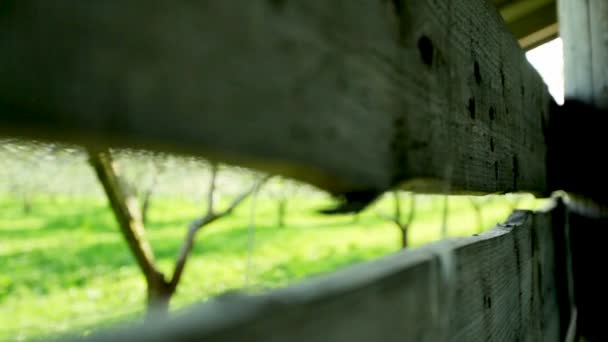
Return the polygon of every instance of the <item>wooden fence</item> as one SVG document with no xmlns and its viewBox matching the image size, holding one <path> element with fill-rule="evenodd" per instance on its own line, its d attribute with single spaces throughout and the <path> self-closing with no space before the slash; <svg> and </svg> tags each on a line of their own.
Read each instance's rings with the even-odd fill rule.
<svg viewBox="0 0 608 342">
<path fill-rule="evenodd" d="M 93 145 L 142 147 L 197 155 L 297 178 L 341 196 L 345 208 L 359 208 L 393 186 L 426 193 L 479 193 L 527 191 L 543 196 L 562 189 L 604 204 L 608 181 L 599 162 L 607 86 L 605 61 L 608 8 L 602 0 L 560 1 L 560 16 L 566 49 L 567 94 L 585 102 L 557 107 L 493 4 L 483 0 L 315 0 L 219 1 L 18 0 L 0 4 L 0 134 Z M 264 295 L 222 297 L 175 319 L 95 336 L 90 340 L 307 340 L 539 341 L 573 340 L 576 334 L 602 340 L 601 323 L 591 312 L 605 302 L 588 266 L 596 260 L 584 246 L 602 246 L 583 232 L 596 232 L 603 223 L 601 209 L 569 199 L 568 206 L 559 201 L 542 213 L 515 212 L 507 222 L 479 236 L 444 241 Z M 590 131 L 584 139 L 563 139 Z"/>
<path fill-rule="evenodd" d="M 380 260 L 360 265 L 265 295 L 255 296 L 236 295 L 221 297 L 172 321 L 158 323 L 94 337 L 92 341 L 132 340 L 143 341 L 192 340 L 217 341 L 531 341 L 563 341 L 567 335 L 571 319 L 571 303 L 567 287 L 555 286 L 567 283 L 566 269 L 558 266 L 566 259 L 564 220 L 564 206 L 560 203 L 553 208 L 537 213 L 517 211 L 504 223 L 478 236 L 442 241 L 419 248 L 393 254 Z"/>
</svg>

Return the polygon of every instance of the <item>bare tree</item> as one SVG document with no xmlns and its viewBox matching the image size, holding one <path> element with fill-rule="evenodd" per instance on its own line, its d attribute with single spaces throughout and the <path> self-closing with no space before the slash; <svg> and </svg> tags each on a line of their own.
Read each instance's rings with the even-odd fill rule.
<svg viewBox="0 0 608 342">
<path fill-rule="evenodd" d="M 122 234 L 135 258 L 140 269 L 144 275 L 147 283 L 148 313 L 152 315 L 166 315 L 168 312 L 170 300 L 176 290 L 195 242 L 196 234 L 211 223 L 232 213 L 236 207 L 255 191 L 266 181 L 267 177 L 259 178 L 251 188 L 236 197 L 227 208 L 217 211 L 215 207 L 214 196 L 216 180 L 218 169 L 216 164 L 212 165 L 208 194 L 208 200 L 206 212 L 203 216 L 194 219 L 190 224 L 185 238 L 176 260 L 173 274 L 168 278 L 158 269 L 152 248 L 145 235 L 145 228 L 142 217 L 142 208 L 139 204 L 138 198 L 131 193 L 127 184 L 122 180 L 118 167 L 112 159 L 110 151 L 106 149 L 101 151 L 89 150 L 90 161 L 104 189 L 120 228 Z"/>
<path fill-rule="evenodd" d="M 141 210 L 142 222 L 147 225 L 148 222 L 148 214 L 151 202 L 152 195 L 155 189 L 157 182 L 158 178 L 158 174 L 155 172 L 153 176 L 152 180 L 148 186 L 142 190 L 140 196 L 141 206 Z"/>
<path fill-rule="evenodd" d="M 151 178 L 149 182 L 143 186 L 138 187 L 138 192 L 139 198 L 141 205 L 141 214 L 143 223 L 146 224 L 148 223 L 148 214 L 151 203 L 151 199 L 158 184 L 158 180 L 159 178 L 165 170 L 164 165 L 157 160 L 153 160 L 150 166 L 149 172 L 151 176 Z"/>
<path fill-rule="evenodd" d="M 392 216 L 388 215 L 380 215 L 390 221 L 394 223 L 397 228 L 399 229 L 401 238 L 401 249 L 409 248 L 408 233 L 415 218 L 416 204 L 416 197 L 412 192 L 410 195 L 410 206 L 408 214 L 406 220 L 402 222 L 401 205 L 401 200 L 399 191 L 396 190 L 392 192 L 394 204 L 394 212 Z"/>
<path fill-rule="evenodd" d="M 52 144 L 43 144 L 38 142 L 11 140 L 1 140 L 2 152 L 2 162 L 7 164 L 2 167 L 6 173 L 5 177 L 8 182 L 8 191 L 22 200 L 22 206 L 23 214 L 27 215 L 31 213 L 33 208 L 34 197 L 42 191 L 49 178 L 36 177 L 40 174 L 34 171 L 40 168 L 41 164 L 54 160 L 56 152 L 60 147 Z"/>
<path fill-rule="evenodd" d="M 444 195 L 443 208 L 442 218 L 441 231 L 441 239 L 446 239 L 448 236 L 448 226 L 449 206 L 449 197 L 446 193 L 446 195 Z"/>
<path fill-rule="evenodd" d="M 148 224 L 148 214 L 151 204 L 153 195 L 157 189 L 158 181 L 165 169 L 168 156 L 158 153 L 154 153 L 128 150 L 124 150 L 114 157 L 121 165 L 123 161 L 128 165 L 129 174 L 121 175 L 121 178 L 131 193 L 136 195 L 141 206 L 140 210 L 143 224 Z"/>
<path fill-rule="evenodd" d="M 277 202 L 277 226 L 283 228 L 281 227 L 285 227 L 285 220 L 287 209 L 287 199 L 285 198 L 280 198 Z"/>
<path fill-rule="evenodd" d="M 272 185 L 265 188 L 270 197 L 276 200 L 277 210 L 277 215 L 276 215 L 278 227 L 285 227 L 288 207 L 288 203 L 289 199 L 293 197 L 298 191 L 299 185 L 295 182 L 291 180 L 281 177 L 275 177 Z"/>
<path fill-rule="evenodd" d="M 486 228 L 484 225 L 483 212 L 484 207 L 491 204 L 494 200 L 494 196 L 469 196 L 470 203 L 475 213 L 478 231 L 479 233 L 483 232 Z"/>
<path fill-rule="evenodd" d="M 213 164 L 208 193 L 208 205 L 206 214 L 194 220 L 190 224 L 186 237 L 179 254 L 170 284 L 173 287 L 177 286 L 191 251 L 194 244 L 194 238 L 199 231 L 211 223 L 219 219 L 232 213 L 236 207 L 240 204 L 250 195 L 254 193 L 268 180 L 268 176 L 259 178 L 251 188 L 237 196 L 228 207 L 221 211 L 216 211 L 214 207 L 214 201 L 215 183 L 218 169 L 217 164 Z"/>
</svg>

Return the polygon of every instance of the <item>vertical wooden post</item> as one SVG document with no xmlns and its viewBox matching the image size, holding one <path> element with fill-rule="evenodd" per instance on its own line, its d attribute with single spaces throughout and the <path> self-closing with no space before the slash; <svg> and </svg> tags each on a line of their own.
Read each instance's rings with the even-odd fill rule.
<svg viewBox="0 0 608 342">
<path fill-rule="evenodd" d="M 604 110 L 608 109 L 608 2 L 604 0 L 559 0 L 559 9 L 560 32 L 563 39 L 564 49 L 565 95 L 566 99 L 576 99 Z"/>
<path fill-rule="evenodd" d="M 578 111 L 587 111 L 591 113 L 575 113 L 577 107 L 570 107 L 565 114 L 572 120 L 584 120 L 581 118 L 602 119 L 597 122 L 605 122 L 606 118 L 596 118 L 603 115 L 608 108 L 608 2 L 604 0 L 558 0 L 558 7 L 561 35 L 563 39 L 564 51 L 565 101 L 576 100 L 590 106 L 586 109 L 578 109 Z M 578 312 L 577 330 L 579 335 L 590 341 L 604 341 L 607 337 L 604 320 L 597 314 L 604 310 L 608 301 L 608 297 L 598 283 L 597 273 L 593 266 L 602 255 L 603 243 L 608 237 L 605 229 L 608 220 L 597 213 L 593 217 L 586 214 L 590 208 L 587 203 L 570 204 L 570 212 L 566 229 L 570 232 L 570 243 L 572 247 L 572 262 L 574 282 L 574 297 Z M 594 146 L 586 146 L 587 149 L 600 151 L 603 143 L 601 137 L 595 137 L 590 140 Z M 599 187 L 605 174 L 597 174 L 591 181 Z M 592 135 L 582 121 L 576 126 Z M 572 132 L 570 139 L 577 139 L 581 132 Z M 590 160 L 580 160 L 588 164 Z M 577 205 L 579 210 L 572 210 Z M 585 158 L 589 159 L 589 152 Z"/>
</svg>

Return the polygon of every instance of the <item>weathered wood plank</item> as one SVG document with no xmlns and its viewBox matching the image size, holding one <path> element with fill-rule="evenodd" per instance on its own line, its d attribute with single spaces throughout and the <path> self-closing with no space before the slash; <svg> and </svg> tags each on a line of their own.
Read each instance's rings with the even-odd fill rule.
<svg viewBox="0 0 608 342">
<path fill-rule="evenodd" d="M 558 178 L 571 189 L 575 189 L 577 194 L 585 196 L 584 201 L 577 197 L 569 203 L 568 222 L 571 235 L 574 297 L 578 315 L 577 334 L 589 341 L 605 341 L 608 336 L 604 322 L 597 313 L 604 311 L 608 302 L 604 287 L 599 279 L 596 266 L 601 258 L 607 237 L 606 228 L 608 221 L 606 212 L 608 180 L 603 160 L 597 156 L 605 155 L 605 128 L 608 123 L 608 46 L 608 2 L 601 0 L 573 1 L 558 0 L 560 28 L 564 46 L 564 66 L 566 107 L 571 109 L 560 114 L 561 132 L 568 133 L 574 138 L 569 140 L 569 146 L 563 143 L 550 153 L 549 160 L 557 159 L 557 153 L 562 152 L 568 162 L 563 173 L 549 178 Z M 560 139 L 556 137 L 550 140 Z"/>
<path fill-rule="evenodd" d="M 566 190 L 591 199 L 605 206 L 608 204 L 608 180 L 603 160 L 597 157 L 605 154 L 605 128 L 608 124 L 608 29 L 608 2 L 600 0 L 587 1 L 559 1 L 560 30 L 563 38 L 564 50 L 565 95 L 566 102 L 563 108 L 552 115 L 551 143 L 549 160 L 550 176 Z M 559 165 L 550 160 L 559 160 Z"/>
<path fill-rule="evenodd" d="M 608 110 L 608 2 L 602 0 L 570 1 L 558 0 L 559 8 L 560 31 L 564 44 L 564 59 L 565 97 L 581 101 L 598 109 Z"/>
<path fill-rule="evenodd" d="M 76 142 L 152 148 L 196 154 L 292 176 L 336 193 L 384 190 L 405 180 L 410 188 L 433 192 L 455 191 L 492 192 L 521 190 L 545 193 L 545 145 L 542 129 L 550 99 L 546 88 L 491 3 L 481 0 L 354 1 L 350 0 L 270 1 L 233 1 L 93 0 L 82 2 L 67 0 L 4 1 L 0 9 L 0 134 L 50 138 Z"/>
<path fill-rule="evenodd" d="M 92 337 L 90 341 L 120 340 L 139 341 L 189 340 L 224 341 L 551 341 L 565 340 L 569 319 L 568 290 L 558 284 L 567 283 L 559 269 L 563 266 L 560 250 L 565 241 L 558 237 L 564 233 L 564 208 L 559 205 L 549 211 L 541 213 L 518 211 L 506 222 L 479 236 L 449 240 L 394 254 L 387 257 L 264 295 L 253 296 L 237 295 L 221 297 L 172 321 L 156 323 Z"/>
<path fill-rule="evenodd" d="M 548 188 L 563 189 L 580 197 L 585 197 L 603 205 L 608 205 L 608 179 L 603 160 L 597 157 L 605 154 L 605 128 L 608 124 L 608 46 L 606 38 L 608 34 L 608 1 L 559 1 L 560 31 L 563 39 L 564 51 L 565 101 L 564 106 L 552 110 L 548 134 Z"/>
</svg>

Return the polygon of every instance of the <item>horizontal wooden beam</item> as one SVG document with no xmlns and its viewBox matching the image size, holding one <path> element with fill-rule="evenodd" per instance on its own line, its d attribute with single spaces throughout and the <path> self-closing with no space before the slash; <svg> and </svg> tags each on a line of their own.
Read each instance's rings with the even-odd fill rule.
<svg viewBox="0 0 608 342">
<path fill-rule="evenodd" d="M 508 221 L 479 236 L 449 240 L 402 252 L 264 295 L 250 296 L 235 294 L 220 297 L 171 321 L 156 322 L 90 337 L 87 341 L 159 341 L 178 340 L 231 341 L 448 341 L 564 341 L 570 320 L 570 306 L 563 250 L 565 246 L 564 208 L 561 204 L 550 211 L 535 214 L 521 211 L 514 213 Z"/>
<path fill-rule="evenodd" d="M 396 185 L 427 192 L 501 192 L 522 190 L 546 194 L 545 142 L 542 129 L 550 99 L 544 83 L 529 63 L 493 5 L 483 0 L 354 1 L 350 0 L 271 1 L 99 0 L 24 0 L 4 2 L 0 7 L 0 134 L 52 139 L 78 143 L 129 146 L 189 153 L 287 175 L 314 184 L 333 193 L 380 192 Z"/>
<path fill-rule="evenodd" d="M 545 27 L 518 40 L 523 49 L 528 51 L 546 43 L 550 42 L 550 41 L 559 37 L 559 25 L 556 23 Z"/>
<path fill-rule="evenodd" d="M 507 23 L 509 28 L 524 49 L 530 49 L 540 45 L 551 39 L 556 38 L 558 34 L 557 15 L 557 4 L 555 0 L 536 0 L 532 1 L 520 1 L 509 3 L 499 8 L 501 14 Z"/>
</svg>

